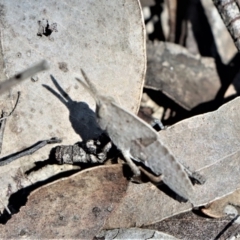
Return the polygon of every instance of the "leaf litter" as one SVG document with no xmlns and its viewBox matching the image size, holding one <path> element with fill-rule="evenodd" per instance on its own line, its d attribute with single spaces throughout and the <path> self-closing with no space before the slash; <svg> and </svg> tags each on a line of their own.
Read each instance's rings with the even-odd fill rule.
<svg viewBox="0 0 240 240">
<path fill-rule="evenodd" d="M 95 79 L 96 84 L 101 87 L 101 91 L 116 97 L 120 103 L 131 111 L 136 113 L 139 106 L 146 68 L 145 38 L 144 25 L 140 6 L 137 0 L 127 1 L 117 1 L 111 2 L 99 1 L 92 4 L 92 1 L 85 1 L 55 2 L 51 4 L 45 0 L 34 2 L 24 2 L 17 6 L 11 1 L 4 1 L 0 3 L 1 51 L 1 81 L 6 77 L 13 75 L 23 68 L 43 58 L 47 59 L 51 64 L 51 69 L 38 74 L 20 85 L 13 88 L 7 93 L 1 96 L 0 109 L 12 109 L 13 101 L 15 104 L 17 92 L 21 91 L 21 97 L 17 108 L 6 124 L 5 134 L 2 151 L 2 155 L 6 156 L 25 149 L 40 140 L 55 137 L 62 139 L 64 145 L 73 144 L 81 139 L 89 140 L 103 133 L 95 122 L 94 112 L 95 104 L 85 91 L 81 91 L 78 85 L 73 82 L 74 77 L 80 72 L 80 67 L 87 69 L 96 69 L 89 74 Z M 68 170 L 79 169 L 79 166 L 61 165 L 54 164 L 47 166 L 49 162 L 49 154 L 52 147 L 48 146 L 30 156 L 23 157 L 10 164 L 1 167 L 1 188 L 0 192 L 2 205 L 0 209 L 1 213 L 8 204 L 9 193 L 13 193 L 23 188 Z M 57 86 L 56 81 L 62 90 L 59 95 L 50 93 L 41 85 L 46 84 L 51 89 Z M 128 83 L 132 83 L 132 88 L 124 88 Z M 105 14 L 112 16 L 110 22 Z M 42 168 L 36 167 L 39 162 Z M 129 72 L 124 70 L 130 66 Z"/>
<path fill-rule="evenodd" d="M 39 140 L 55 137 L 62 139 L 64 145 L 74 144 L 82 139 L 88 140 L 98 136 L 103 133 L 93 121 L 95 104 L 86 92 L 80 89 L 78 85 L 73 80 L 83 67 L 95 81 L 96 85 L 101 86 L 101 91 L 116 98 L 120 104 L 136 114 L 139 106 L 146 69 L 145 37 L 144 26 L 140 5 L 137 0 L 127 1 L 101 1 L 93 2 L 88 0 L 63 2 L 49 1 L 44 0 L 33 2 L 26 1 L 16 5 L 14 1 L 3 0 L 0 5 L 1 51 L 1 59 L 3 63 L 3 72 L 5 77 L 12 76 L 20 70 L 44 58 L 49 61 L 51 69 L 38 74 L 20 85 L 13 88 L 7 94 L 1 95 L 0 109 L 12 109 L 13 102 L 15 102 L 17 92 L 21 91 L 21 98 L 17 108 L 11 118 L 7 120 L 2 152 L 3 157 L 26 148 Z M 35 167 L 35 162 L 46 160 L 52 147 L 47 146 L 30 157 L 24 157 L 18 160 L 17 166 L 22 167 L 22 173 Z M 48 85 L 51 89 L 55 87 L 50 75 L 55 79 L 65 92 L 64 102 L 45 89 L 42 84 Z M 38 37 L 39 29 L 39 21 L 43 22 L 43 35 Z M 9 186 L 5 185 L 4 189 L 0 196 L 5 196 Z M 57 27 L 57 31 L 48 32 L 53 25 Z M 9 172 L 12 166 L 0 171 Z M 132 87 L 126 87 L 131 83 Z M 111 20 L 107 17 L 111 15 Z"/>
<path fill-rule="evenodd" d="M 230 136 L 234 132 L 238 132 L 235 120 L 239 117 L 233 114 L 237 107 L 232 104 L 238 100 L 235 100 L 224 106 L 215 112 L 198 116 L 200 120 L 197 117 L 183 121 L 163 131 L 159 134 L 162 141 L 170 150 L 175 158 L 184 166 L 201 174 L 206 178 L 206 183 L 200 186 L 194 186 L 194 192 L 195 196 L 191 200 L 194 206 L 201 206 L 227 195 L 239 188 L 237 181 L 238 152 L 237 145 L 238 139 L 236 135 Z M 124 209 L 124 217 L 123 222 L 119 221 L 120 217 L 114 219 L 112 223 L 107 222 L 105 226 L 111 227 L 115 224 L 133 226 L 151 222 L 171 216 L 173 216 L 179 212 L 187 211 L 187 209 L 192 209 L 191 203 L 180 203 L 174 200 L 177 196 L 171 193 L 169 198 L 169 191 L 164 186 L 160 186 L 159 189 L 150 183 L 137 185 L 130 182 L 128 190 L 134 194 L 128 198 L 129 191 L 118 209 L 115 209 L 114 213 L 120 212 Z M 47 37 L 49 41 L 55 41 L 55 36 L 59 29 L 59 25 L 53 21 L 49 21 L 50 25 L 44 25 L 44 29 L 41 33 L 41 37 Z M 14 177 L 16 186 L 18 187 L 25 184 L 23 172 L 18 171 Z M 58 66 L 60 70 L 66 73 L 69 68 L 64 62 L 59 62 Z M 230 114 L 231 126 L 226 126 L 227 119 L 226 112 Z M 136 198 L 140 199 L 138 207 L 138 213 L 134 214 L 133 209 L 136 210 Z M 144 211 L 149 213 L 145 220 L 143 219 Z M 158 209 L 165 210 L 162 214 L 155 210 Z M 49 29 L 54 35 L 47 36 Z M 226 166 L 226 161 L 230 161 L 230 166 Z M 148 195 L 144 193 L 151 192 L 154 196 Z M 17 56 L 21 58 L 22 54 L 18 52 Z M 125 209 L 121 206 L 124 205 L 130 207 Z M 22 182 L 18 182 L 19 177 L 23 179 Z M 36 172 L 32 174 L 38 179 Z M 54 166 L 46 166 L 45 168 L 52 168 Z M 12 188 L 7 188 L 8 194 Z M 20 234 L 25 235 L 25 229 Z M 99 214 L 97 208 L 94 213 Z M 227 140 L 225 146 L 223 139 Z M 223 121 L 218 120 L 223 116 Z M 39 81 L 38 76 L 34 80 Z M 66 98 L 67 102 L 72 98 Z M 143 215 L 138 217 L 139 212 Z M 156 201 L 162 199 L 160 203 Z M 187 153 L 190 148 L 190 154 Z M 233 178 L 230 177 L 232 172 Z M 199 137 L 201 141 L 197 141 Z M 199 193 L 203 190 L 203 194 Z M 219 130 L 217 126 L 221 127 Z M 216 184 L 220 182 L 219 186 Z M 62 89 L 66 89 L 64 86 Z"/>
<path fill-rule="evenodd" d="M 142 226 L 157 222 L 183 212 L 190 211 L 193 207 L 200 207 L 232 193 L 236 190 L 240 188 L 239 153 L 239 126 L 240 116 L 237 107 L 240 103 L 240 98 L 237 98 L 221 107 L 217 111 L 200 115 L 184 120 L 165 130 L 160 131 L 159 135 L 161 140 L 170 150 L 180 163 L 196 172 L 201 174 L 206 180 L 205 184 L 194 186 L 193 198 L 191 200 L 192 204 L 188 203 L 180 203 L 157 188 L 150 183 L 138 185 L 131 183 L 124 199 L 118 209 L 115 210 L 115 214 L 108 219 L 105 226 L 108 229 L 120 227 Z M 120 213 L 124 212 L 124 216 Z"/>
</svg>

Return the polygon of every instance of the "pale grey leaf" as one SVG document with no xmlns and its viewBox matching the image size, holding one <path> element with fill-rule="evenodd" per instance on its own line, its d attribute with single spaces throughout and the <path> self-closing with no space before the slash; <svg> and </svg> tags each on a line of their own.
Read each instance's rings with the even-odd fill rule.
<svg viewBox="0 0 240 240">
<path fill-rule="evenodd" d="M 12 90 L 13 96 L 8 102 L 14 100 L 14 92 L 19 89 L 22 93 L 22 98 L 13 118 L 9 120 L 6 130 L 5 147 L 3 151 L 3 155 L 12 153 L 12 147 L 14 143 L 17 150 L 26 147 L 39 140 L 53 135 L 63 139 L 63 144 L 71 144 L 87 136 L 81 136 L 80 130 L 73 129 L 69 120 L 69 109 L 71 114 L 74 107 L 79 108 L 79 113 L 74 115 L 82 125 L 86 125 L 87 119 L 91 118 L 90 110 L 80 104 L 64 105 L 52 94 L 41 86 L 45 84 L 55 89 L 50 77 L 52 75 L 72 101 L 86 101 L 93 110 L 94 102 L 84 90 L 79 88 L 73 81 L 74 77 L 80 74 L 80 68 L 86 69 L 91 77 L 101 89 L 103 94 L 112 95 L 118 100 L 120 104 L 131 111 L 136 112 L 139 104 L 145 71 L 145 40 L 141 9 L 137 0 L 133 0 L 125 4 L 119 1 L 110 2 L 98 1 L 92 5 L 92 1 L 64 1 L 58 2 L 42 0 L 35 2 L 30 1 L 16 5 L 12 1 L 4 0 L 1 4 L 1 45 L 6 75 L 11 76 L 40 59 L 45 58 L 51 63 L 51 71 L 39 74 L 36 82 L 30 80 Z M 47 20 L 49 24 L 57 23 L 58 32 L 53 32 L 48 36 L 38 36 L 39 21 L 43 20 Z M 34 158 L 46 158 L 50 148 L 46 148 L 40 155 L 36 154 Z M 94 131 L 88 135 L 97 135 L 100 130 L 91 126 Z M 131 81 L 131 88 L 127 87 Z"/>
<path fill-rule="evenodd" d="M 2 81 L 12 76 L 36 62 L 45 59 L 50 63 L 51 69 L 38 74 L 16 87 L 6 94 L 0 96 L 0 108 L 10 112 L 15 103 L 17 91 L 21 91 L 21 97 L 18 105 L 13 115 L 7 120 L 2 150 L 3 157 L 26 148 L 43 139 L 54 137 L 62 138 L 64 145 L 74 144 L 82 139 L 87 140 L 97 136 L 102 132 L 96 122 L 94 111 L 95 103 L 89 94 L 74 81 L 75 76 L 80 76 L 80 69 L 84 67 L 102 93 L 114 97 L 118 103 L 133 112 L 137 112 L 141 96 L 146 67 L 145 34 L 143 19 L 139 0 L 121 1 L 94 1 L 89 0 L 79 1 L 75 0 L 65 1 L 42 0 L 36 1 L 22 1 L 2 0 L 0 4 L 0 27 L 1 31 L 0 52 L 0 80 Z M 30 183 L 28 179 L 22 178 L 21 183 L 14 183 L 13 178 L 35 167 L 35 162 L 47 160 L 52 146 L 47 146 L 31 156 L 21 158 L 14 163 L 0 168 L 0 172 L 2 180 L 0 195 L 5 206 L 8 201 L 8 183 L 17 185 L 12 192 Z M 62 166 L 59 166 L 57 172 L 61 171 Z M 4 209 L 0 206 L 0 211 Z"/>
<path fill-rule="evenodd" d="M 103 238 L 103 236 L 105 240 L 122 239 L 135 239 L 142 240 L 155 239 L 170 240 L 174 240 L 178 239 L 168 234 L 158 231 L 148 229 L 138 228 L 129 228 L 127 229 L 117 229 L 107 230 L 103 230 L 95 237 L 99 238 Z"/>
<path fill-rule="evenodd" d="M 156 42 L 153 44 L 149 43 L 147 46 L 147 51 L 148 63 L 145 86 L 147 88 L 158 90 L 164 93 L 183 107 L 189 110 L 197 106 L 198 104 L 209 101 L 214 99 L 220 87 L 220 80 L 216 70 L 215 63 L 213 58 L 202 58 L 199 56 L 192 55 L 187 49 L 176 44 L 164 42 Z"/>
</svg>

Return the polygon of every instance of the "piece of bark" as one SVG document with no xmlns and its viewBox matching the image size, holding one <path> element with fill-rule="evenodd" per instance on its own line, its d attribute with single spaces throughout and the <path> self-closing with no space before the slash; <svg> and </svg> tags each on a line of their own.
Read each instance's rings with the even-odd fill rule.
<svg viewBox="0 0 240 240">
<path fill-rule="evenodd" d="M 229 205 L 236 206 L 236 209 L 238 212 L 239 215 L 240 213 L 239 209 L 240 205 L 240 190 L 238 190 L 233 193 L 227 196 L 215 201 L 211 203 L 207 206 L 202 209 L 202 212 L 208 216 L 215 218 L 219 218 L 223 217 L 227 215 L 226 209 L 225 208 Z"/>
<path fill-rule="evenodd" d="M 11 109 L 14 101 L 17 90 L 22 92 L 21 99 L 17 108 L 12 117 L 7 120 L 2 154 L 7 155 L 20 150 L 39 140 L 57 136 L 62 139 L 64 145 L 73 144 L 81 139 L 88 140 L 94 136 L 98 137 L 101 132 L 98 126 L 94 121 L 94 112 L 95 104 L 91 97 L 73 79 L 80 74 L 80 68 L 84 68 L 99 87 L 103 94 L 111 95 L 121 104 L 131 111 L 136 113 L 139 107 L 146 70 L 146 51 L 144 23 L 140 4 L 138 0 L 124 1 L 98 1 L 94 2 L 87 0 L 82 1 L 74 0 L 69 2 L 41 0 L 37 1 L 16 2 L 11 0 L 1 0 L 0 7 L 0 25 L 1 31 L 0 52 L 0 66 L 3 58 L 3 69 L 6 78 L 15 74 L 23 69 L 44 58 L 49 61 L 51 69 L 38 74 L 14 88 L 4 96 L 0 96 L 0 109 Z M 51 80 L 51 74 L 64 91 L 62 98 L 47 91 L 41 84 L 45 84 L 55 89 L 56 87 Z M 31 163 L 48 157 L 51 147 L 46 147 L 40 152 L 31 157 Z"/>
<path fill-rule="evenodd" d="M 238 51 L 240 51 L 240 29 L 239 31 L 240 25 L 240 12 L 239 7 L 237 3 L 237 1 L 229 0 L 213 0 L 213 2 L 215 5 L 222 19 L 232 38 Z"/>
<path fill-rule="evenodd" d="M 112 165 L 110 166 L 102 166 L 82 171 L 67 178 L 62 179 L 42 187 L 34 191 L 28 198 L 26 206 L 21 209 L 20 213 L 14 215 L 10 221 L 5 225 L 0 225 L 1 238 L 32 238 L 36 239 L 43 238 L 67 238 L 92 239 L 102 227 L 106 219 L 117 206 L 124 195 L 129 182 L 123 176 L 122 165 Z"/>
<path fill-rule="evenodd" d="M 210 58 L 200 58 L 199 56 L 195 56 L 189 53 L 187 49 L 172 43 L 156 42 L 154 44 L 148 43 L 147 48 L 147 58 L 148 60 L 145 87 L 148 88 L 161 91 L 180 105 L 186 109 L 189 110 L 204 102 L 210 101 L 214 99 L 220 87 L 220 81 L 216 69 L 214 59 Z"/>
<path fill-rule="evenodd" d="M 211 27 L 211 29 L 217 49 L 223 63 L 228 64 L 237 52 L 237 50 L 232 39 L 217 10 L 215 6 L 214 5 L 212 0 L 201 0 L 202 5 L 204 9 L 204 11 L 208 20 L 208 22 Z"/>
</svg>

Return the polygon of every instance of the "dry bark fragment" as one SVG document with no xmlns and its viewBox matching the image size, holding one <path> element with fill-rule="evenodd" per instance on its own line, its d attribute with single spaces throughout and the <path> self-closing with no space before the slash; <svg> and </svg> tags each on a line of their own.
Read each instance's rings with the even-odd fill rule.
<svg viewBox="0 0 240 240">
<path fill-rule="evenodd" d="M 218 11 L 221 16 L 223 21 L 229 32 L 230 33 L 233 40 L 238 51 L 240 51 L 240 14 L 239 7 L 237 3 L 237 1 L 231 0 L 213 0 L 213 2 L 218 10 Z"/>
</svg>

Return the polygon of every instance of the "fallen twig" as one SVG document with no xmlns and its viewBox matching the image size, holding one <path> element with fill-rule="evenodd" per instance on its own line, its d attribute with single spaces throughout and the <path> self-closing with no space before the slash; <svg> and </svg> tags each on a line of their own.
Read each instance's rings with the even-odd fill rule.
<svg viewBox="0 0 240 240">
<path fill-rule="evenodd" d="M 24 150 L 7 156 L 0 159 L 0 166 L 3 166 L 10 163 L 15 160 L 24 156 L 33 154 L 36 151 L 48 144 L 62 143 L 61 142 L 62 140 L 58 138 L 51 138 L 51 139 L 40 141 L 35 144 Z"/>
</svg>

